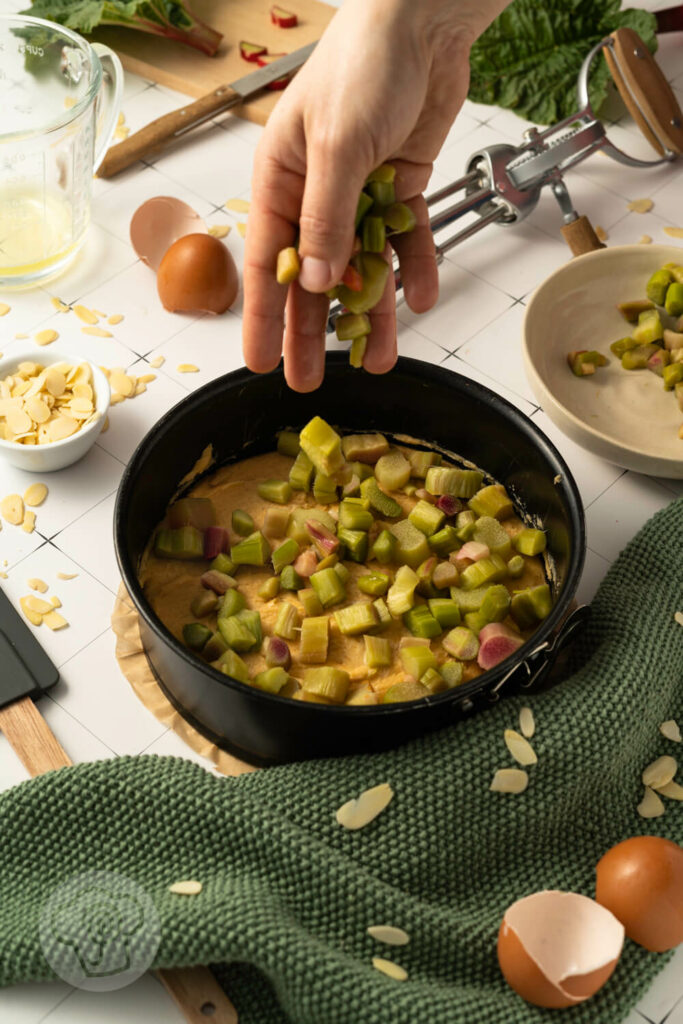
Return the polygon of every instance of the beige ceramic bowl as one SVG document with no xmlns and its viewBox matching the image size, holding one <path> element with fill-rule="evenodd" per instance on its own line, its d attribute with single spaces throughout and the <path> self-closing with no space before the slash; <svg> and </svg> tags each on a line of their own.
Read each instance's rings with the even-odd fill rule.
<svg viewBox="0 0 683 1024">
<path fill-rule="evenodd" d="M 662 379 L 647 370 L 626 372 L 609 350 L 610 343 L 629 334 L 632 329 L 615 307 L 617 302 L 645 297 L 645 284 L 653 272 L 666 262 L 683 263 L 683 247 L 663 245 L 631 245 L 601 249 L 575 258 L 553 273 L 535 292 L 527 308 L 524 324 L 524 353 L 527 373 L 536 398 L 552 421 L 576 443 L 611 462 L 645 474 L 683 479 L 683 440 L 677 436 L 683 417 L 673 394 L 663 390 Z M 593 348 L 607 355 L 610 364 L 584 380 L 573 375 L 565 361 L 568 351 Z"/>
</svg>

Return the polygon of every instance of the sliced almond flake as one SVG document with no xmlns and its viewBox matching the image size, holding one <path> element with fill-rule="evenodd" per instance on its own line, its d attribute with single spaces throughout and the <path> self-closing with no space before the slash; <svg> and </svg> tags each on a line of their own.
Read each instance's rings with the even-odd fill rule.
<svg viewBox="0 0 683 1024">
<path fill-rule="evenodd" d="M 242 238 L 246 237 L 247 228 L 247 224 L 244 222 L 237 222 L 237 229 Z"/>
<path fill-rule="evenodd" d="M 210 236 L 221 239 L 227 236 L 231 230 L 231 226 L 227 224 L 217 224 L 209 227 L 208 232 Z"/>
<path fill-rule="evenodd" d="M 107 314 L 104 312 L 98 309 L 92 308 L 92 313 L 101 318 L 106 318 Z"/>
<path fill-rule="evenodd" d="M 656 792 L 646 785 L 643 798 L 637 807 L 638 814 L 644 818 L 654 818 L 663 815 L 665 811 L 664 804 Z"/>
<path fill-rule="evenodd" d="M 105 338 L 111 338 L 114 336 L 109 332 L 102 328 L 94 326 L 88 326 L 81 328 L 83 334 Z"/>
<path fill-rule="evenodd" d="M 673 780 L 665 785 L 658 788 L 658 793 L 666 798 L 677 801 L 683 801 L 683 786 L 682 786 Z"/>
<path fill-rule="evenodd" d="M 524 766 L 537 764 L 537 756 L 531 745 L 526 738 L 514 730 L 508 729 L 504 733 L 504 741 L 512 757 L 520 764 Z"/>
<path fill-rule="evenodd" d="M 24 600 L 27 607 L 38 614 L 45 614 L 52 609 L 52 605 L 47 601 L 34 595 L 28 595 Z"/>
<path fill-rule="evenodd" d="M 191 896 L 201 893 L 203 886 L 201 882 L 196 880 L 182 880 L 171 884 L 168 888 L 169 893 Z"/>
<path fill-rule="evenodd" d="M 26 605 L 27 598 L 24 597 L 19 599 L 19 603 L 23 613 L 28 620 L 35 626 L 40 626 L 42 622 L 42 615 L 35 612 Z"/>
<path fill-rule="evenodd" d="M 250 209 L 250 202 L 246 200 L 238 198 L 227 199 L 225 203 L 225 208 L 231 211 L 241 213 L 248 213 Z"/>
<path fill-rule="evenodd" d="M 34 483 L 28 487 L 23 496 L 24 503 L 30 507 L 36 507 L 42 504 L 48 494 L 48 487 L 43 483 Z"/>
<path fill-rule="evenodd" d="M 11 410 L 5 415 L 7 425 L 14 434 L 19 435 L 31 430 L 32 426 L 32 421 L 30 416 L 22 410 Z"/>
<path fill-rule="evenodd" d="M 372 964 L 375 969 L 383 973 L 394 980 L 399 981 L 405 981 L 408 977 L 408 973 L 404 968 L 392 961 L 379 957 L 372 957 Z"/>
<path fill-rule="evenodd" d="M 17 372 L 24 376 L 30 377 L 38 373 L 43 368 L 38 364 L 31 361 L 24 361 L 18 364 Z"/>
<path fill-rule="evenodd" d="M 142 382 L 138 381 L 136 385 L 134 393 L 132 397 L 136 397 L 146 392 L 147 388 L 146 384 Z"/>
<path fill-rule="evenodd" d="M 682 740 L 681 731 L 678 723 L 674 720 L 667 720 L 660 725 L 659 730 L 664 737 L 674 742 L 680 743 Z"/>
<path fill-rule="evenodd" d="M 11 306 L 4 302 L 0 302 L 0 317 L 4 316 L 11 311 Z"/>
<path fill-rule="evenodd" d="M 535 735 L 535 719 L 531 708 L 527 706 L 521 707 L 519 718 L 521 734 L 526 738 L 530 739 Z"/>
<path fill-rule="evenodd" d="M 25 402 L 25 411 L 35 423 L 43 423 L 48 421 L 50 417 L 50 409 L 46 403 L 37 395 L 33 395 Z"/>
<path fill-rule="evenodd" d="M 91 399 L 83 397 L 84 398 L 77 397 L 71 400 L 70 405 L 72 412 L 77 412 L 84 413 L 88 416 L 93 412 L 93 404 Z"/>
<path fill-rule="evenodd" d="M 161 356 L 157 356 L 149 362 L 150 367 L 155 368 L 153 369 L 159 368 L 163 365 L 165 361 L 165 357 Z"/>
<path fill-rule="evenodd" d="M 66 379 L 64 374 L 53 366 L 46 370 L 45 377 L 45 386 L 48 392 L 56 398 L 61 396 L 64 392 L 66 388 Z"/>
<path fill-rule="evenodd" d="M 674 614 L 674 619 L 676 623 L 682 626 L 683 626 L 683 612 L 681 611 L 676 611 Z"/>
<path fill-rule="evenodd" d="M 0 503 L 0 512 L 5 520 L 13 525 L 19 525 L 23 522 L 24 516 L 24 505 L 23 500 L 19 494 L 11 494 L 2 499 Z"/>
<path fill-rule="evenodd" d="M 81 382 L 73 385 L 72 392 L 75 398 L 86 398 L 92 401 L 94 396 L 92 387 L 87 383 Z"/>
<path fill-rule="evenodd" d="M 648 212 L 652 209 L 654 204 L 652 200 L 648 198 L 640 198 L 632 201 L 627 204 L 629 211 L 643 214 Z"/>
<path fill-rule="evenodd" d="M 595 233 L 597 237 L 600 241 L 604 241 L 608 239 L 608 234 L 605 228 L 598 224 L 595 228 Z"/>
<path fill-rule="evenodd" d="M 81 304 L 77 304 L 73 308 L 74 313 L 85 323 L 89 325 L 94 325 L 98 323 L 98 317 L 94 312 Z"/>
<path fill-rule="evenodd" d="M 54 295 L 50 300 L 52 305 L 58 312 L 63 313 L 70 311 L 71 307 Z"/>
<path fill-rule="evenodd" d="M 651 244 L 653 240 L 651 236 L 647 234 L 643 234 L 638 241 L 638 244 Z"/>
<path fill-rule="evenodd" d="M 40 578 L 31 578 L 27 580 L 27 584 L 29 588 L 40 593 L 45 593 L 49 588 L 48 584 Z"/>
<path fill-rule="evenodd" d="M 133 379 L 118 368 L 112 370 L 110 378 L 111 385 L 114 391 L 128 398 L 133 393 L 135 386 Z"/>
<path fill-rule="evenodd" d="M 53 329 L 45 329 L 38 332 L 34 335 L 34 341 L 40 346 L 45 346 L 54 342 L 59 336 L 58 332 Z"/>
<path fill-rule="evenodd" d="M 199 372 L 199 367 L 193 364 L 186 363 L 178 364 L 177 371 L 181 373 L 192 373 Z"/>
<path fill-rule="evenodd" d="M 64 581 L 68 581 L 77 578 L 79 574 L 72 574 L 61 572 L 57 572 L 57 578 Z"/>
<path fill-rule="evenodd" d="M 6 417 L 10 411 L 20 411 L 21 409 L 22 403 L 20 398 L 6 397 L 8 398 L 0 398 L 0 417 Z"/>
<path fill-rule="evenodd" d="M 55 631 L 68 627 L 69 625 L 68 621 L 57 611 L 54 609 L 43 615 L 43 622 L 50 630 Z"/>
<path fill-rule="evenodd" d="M 675 758 L 668 755 L 663 755 L 657 759 L 645 768 L 642 774 L 642 781 L 645 786 L 657 789 L 671 781 L 675 776 L 678 766 Z"/>
<path fill-rule="evenodd" d="M 107 318 L 107 324 L 114 326 L 122 322 L 124 318 L 124 314 L 113 314 Z"/>
<path fill-rule="evenodd" d="M 138 383 L 142 383 L 145 384 L 150 383 L 156 380 L 157 376 L 154 374 L 145 374 L 138 377 Z"/>
<path fill-rule="evenodd" d="M 53 595 L 50 599 L 50 603 L 51 603 L 53 608 L 58 608 L 62 606 L 62 602 L 57 596 Z"/>
<path fill-rule="evenodd" d="M 525 791 L 528 785 L 528 776 L 527 772 L 521 769 L 507 768 L 497 770 L 489 787 L 490 791 L 497 792 L 515 794 L 519 794 Z"/>
<path fill-rule="evenodd" d="M 0 578 L 3 579 L 8 579 L 8 574 L 5 572 L 1 570 L 0 571 Z"/>
<path fill-rule="evenodd" d="M 339 825 L 349 830 L 356 830 L 364 827 L 372 821 L 386 808 L 393 798 L 394 793 L 389 783 L 383 783 L 362 792 L 358 798 L 349 800 L 337 810 L 335 817 Z"/>
<path fill-rule="evenodd" d="M 79 424 L 76 420 L 71 417 L 61 415 L 56 419 L 51 421 L 48 426 L 48 435 L 51 442 L 62 440 L 70 436 L 78 430 Z"/>
<path fill-rule="evenodd" d="M 409 943 L 409 936 L 404 930 L 397 927 L 386 925 L 375 925 L 367 928 L 367 932 L 371 937 L 380 942 L 390 945 L 399 946 L 403 946 Z"/>
<path fill-rule="evenodd" d="M 679 227 L 673 227 L 669 226 L 663 228 L 664 233 L 671 237 L 678 238 L 683 238 L 683 228 Z"/>
<path fill-rule="evenodd" d="M 110 400 L 110 405 L 117 405 L 126 400 L 126 396 L 118 393 L 112 393 Z"/>
<path fill-rule="evenodd" d="M 25 333 L 16 333 L 14 337 L 16 341 L 17 340 L 23 340 L 28 339 L 29 335 Z"/>
<path fill-rule="evenodd" d="M 34 512 L 27 509 L 25 512 L 22 524 L 22 530 L 27 533 L 32 533 L 35 528 L 36 516 Z"/>
</svg>

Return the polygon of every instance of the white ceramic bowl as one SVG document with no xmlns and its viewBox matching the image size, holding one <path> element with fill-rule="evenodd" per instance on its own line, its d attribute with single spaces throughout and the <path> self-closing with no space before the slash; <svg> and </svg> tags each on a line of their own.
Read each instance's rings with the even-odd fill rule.
<svg viewBox="0 0 683 1024">
<path fill-rule="evenodd" d="M 524 324 L 524 354 L 527 373 L 536 398 L 552 421 L 576 443 L 613 463 L 649 475 L 683 479 L 683 440 L 677 436 L 683 417 L 673 393 L 664 391 L 661 378 L 647 370 L 624 372 L 619 360 L 609 352 L 610 343 L 631 333 L 632 325 L 626 323 L 616 308 L 616 303 L 645 297 L 645 284 L 653 272 L 667 262 L 683 263 L 683 246 L 635 245 L 604 248 L 575 258 L 554 272 L 536 291 L 528 304 Z M 610 364 L 583 380 L 573 375 L 565 359 L 570 350 L 595 349 L 607 355 Z"/>
<path fill-rule="evenodd" d="M 0 457 L 21 470 L 38 473 L 52 472 L 66 467 L 78 461 L 88 452 L 101 432 L 109 408 L 111 395 L 109 383 L 105 375 L 96 365 L 89 363 L 92 375 L 92 384 L 95 396 L 95 408 L 99 416 L 74 434 L 62 440 L 40 445 L 28 446 L 0 439 Z M 82 358 L 51 348 L 38 351 L 34 348 L 15 352 L 0 361 L 0 381 L 13 373 L 21 362 L 32 362 L 47 366 L 64 362 L 75 364 L 90 362 Z"/>
</svg>

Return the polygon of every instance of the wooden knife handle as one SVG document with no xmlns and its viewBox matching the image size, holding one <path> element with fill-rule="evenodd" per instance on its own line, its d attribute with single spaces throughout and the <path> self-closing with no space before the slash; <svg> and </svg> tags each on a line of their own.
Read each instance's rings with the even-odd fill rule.
<svg viewBox="0 0 683 1024">
<path fill-rule="evenodd" d="M 24 697 L 0 709 L 0 728 L 33 778 L 48 771 L 70 766 L 72 762 L 54 735 L 31 697 Z"/>
<path fill-rule="evenodd" d="M 605 248 L 604 244 L 600 241 L 587 217 L 582 215 L 572 222 L 562 226 L 561 232 L 575 257 L 598 249 Z"/>
<path fill-rule="evenodd" d="M 158 151 L 174 138 L 177 132 L 203 117 L 207 117 L 213 113 L 229 109 L 243 101 L 242 96 L 228 85 L 222 85 L 210 93 L 192 102 L 153 121 L 123 141 L 109 148 L 97 172 L 97 176 L 103 178 L 112 177 L 146 155 Z"/>
<path fill-rule="evenodd" d="M 214 1024 L 238 1024 L 238 1016 L 234 1007 L 208 967 L 196 966 L 187 968 L 175 968 L 171 970 L 159 969 L 156 973 L 183 1013 L 189 1024 L 207 1024 L 207 1020 Z"/>
</svg>

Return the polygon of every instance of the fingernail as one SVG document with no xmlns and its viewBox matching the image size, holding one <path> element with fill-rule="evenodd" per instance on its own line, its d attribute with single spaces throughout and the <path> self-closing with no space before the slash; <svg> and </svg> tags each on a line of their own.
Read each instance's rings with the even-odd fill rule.
<svg viewBox="0 0 683 1024">
<path fill-rule="evenodd" d="M 327 261 L 314 257 L 303 257 L 299 278 L 299 284 L 306 290 L 312 292 L 322 292 L 328 288 L 331 277 L 331 269 L 330 265 Z"/>
</svg>

